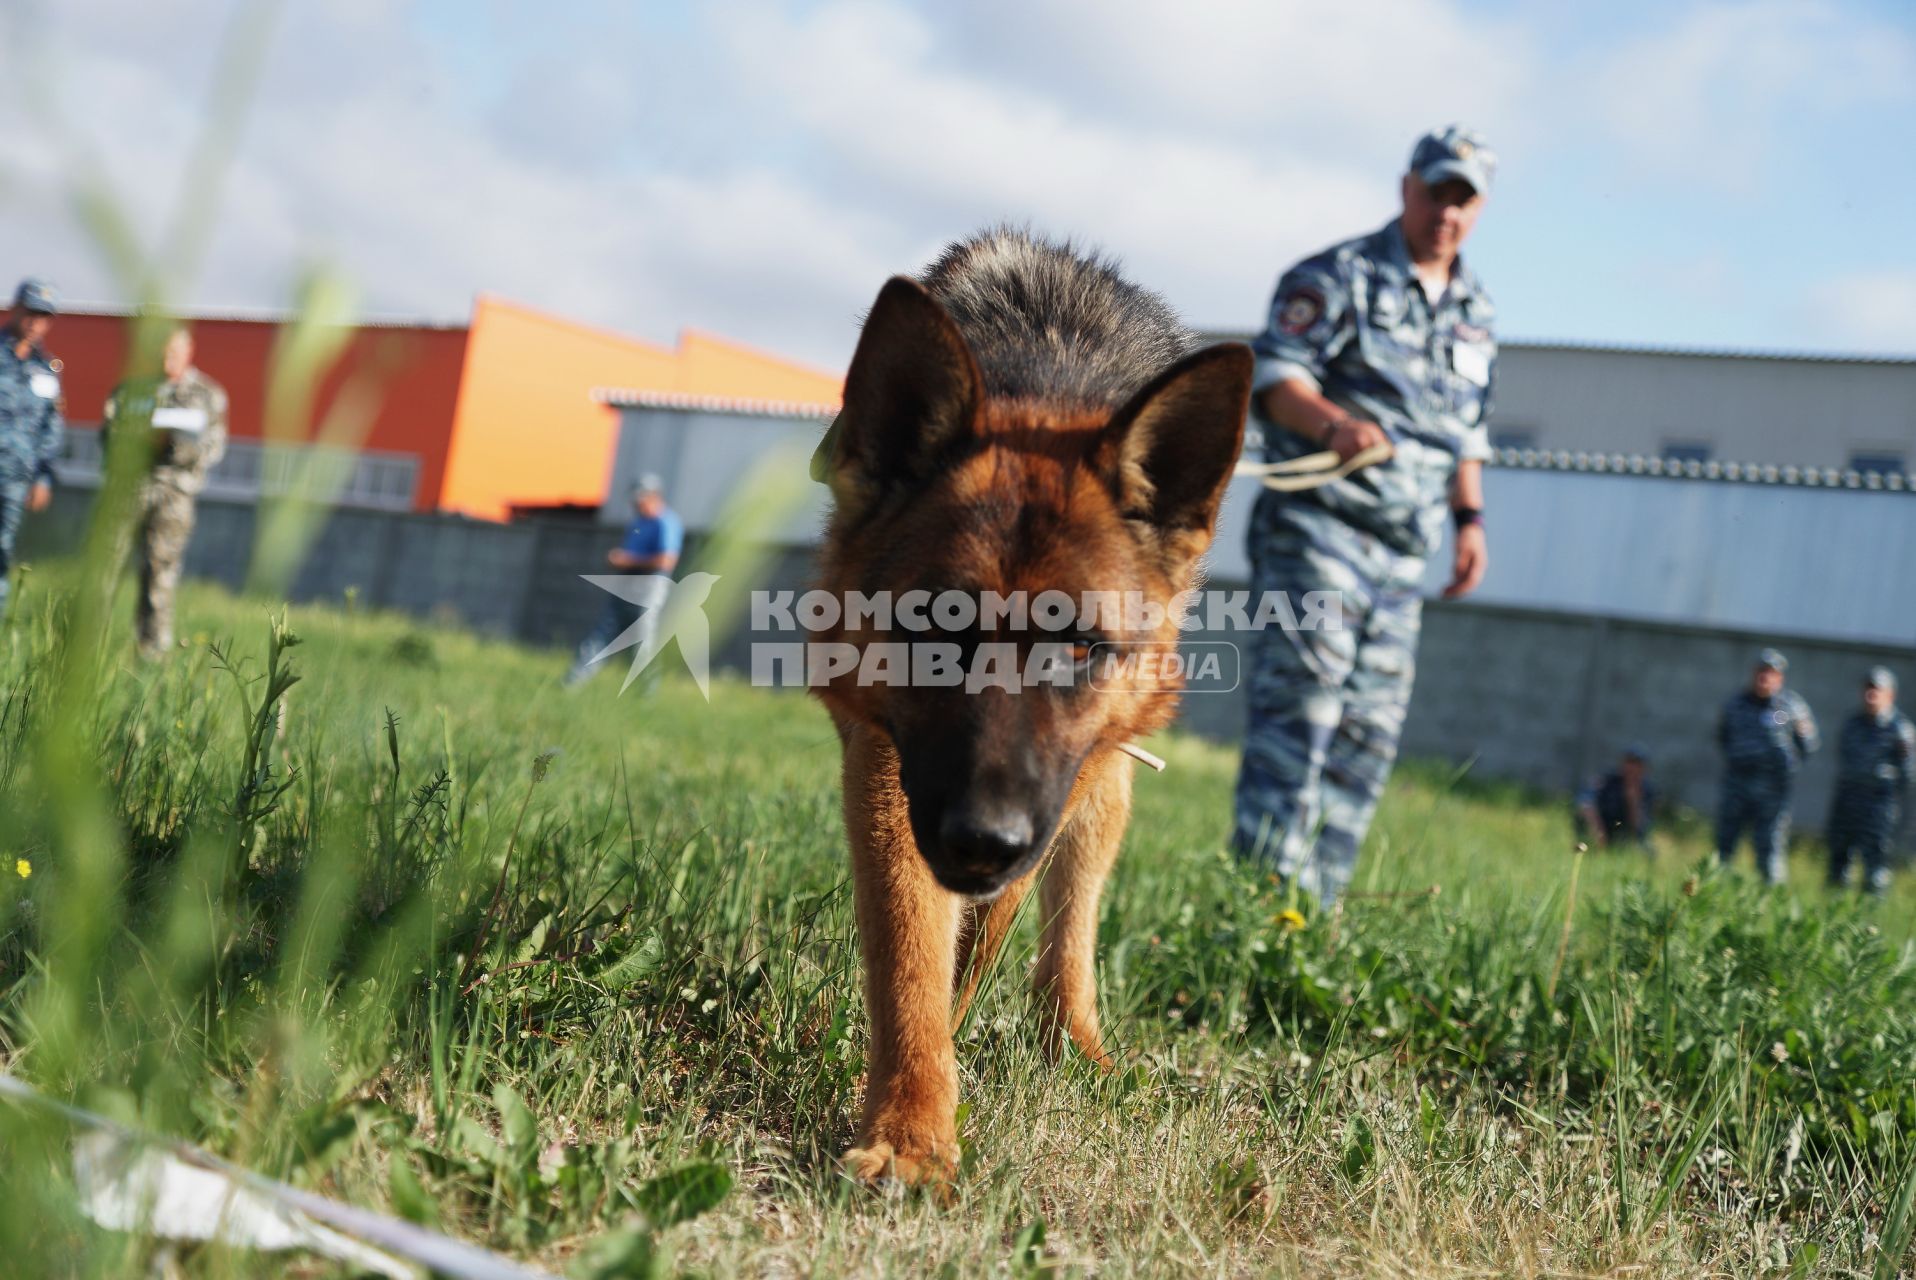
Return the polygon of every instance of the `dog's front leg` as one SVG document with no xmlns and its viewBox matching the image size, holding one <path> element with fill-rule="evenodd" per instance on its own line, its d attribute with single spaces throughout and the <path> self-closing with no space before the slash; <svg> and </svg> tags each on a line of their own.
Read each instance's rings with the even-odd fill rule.
<svg viewBox="0 0 1916 1280">
<path fill-rule="evenodd" d="M 1041 891 L 1044 924 L 1034 976 L 1045 1050 L 1055 1060 L 1068 1037 L 1092 1061 L 1109 1070 L 1114 1063 L 1104 1044 L 1097 1010 L 1096 957 L 1099 905 L 1104 883 L 1116 860 L 1130 816 L 1132 766 L 1130 760 L 1110 751 L 1088 766 L 1080 781 L 1081 801 L 1055 841 Z"/>
<path fill-rule="evenodd" d="M 955 1171 L 958 1154 L 956 1129 L 957 1077 L 950 1023 L 951 994 L 961 906 L 959 898 L 936 883 L 912 839 L 894 751 L 869 731 L 854 732 L 846 742 L 844 788 L 856 911 L 864 960 L 866 1000 L 871 1031 L 866 1098 L 858 1145 L 846 1153 L 843 1163 L 853 1176 L 868 1180 L 889 1177 L 907 1183 L 942 1182 Z"/>
</svg>

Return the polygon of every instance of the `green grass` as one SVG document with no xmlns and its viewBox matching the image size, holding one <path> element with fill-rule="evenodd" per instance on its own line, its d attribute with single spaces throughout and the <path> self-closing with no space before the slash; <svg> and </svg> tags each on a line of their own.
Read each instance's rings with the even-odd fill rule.
<svg viewBox="0 0 1916 1280">
<path fill-rule="evenodd" d="M 1138 778 L 1136 817 L 1103 914 L 1102 991 L 1121 1070 L 1044 1066 L 1027 1013 L 1028 920 L 960 1036 L 965 1160 L 954 1203 L 850 1187 L 834 1170 L 860 1099 L 864 1023 L 837 797 L 838 741 L 814 702 L 717 680 L 708 706 L 687 681 L 619 699 L 613 675 L 569 695 L 556 687 L 563 659 L 387 616 L 292 607 L 278 698 L 267 695 L 269 605 L 189 587 L 179 654 L 161 670 L 135 667 L 122 620 L 93 645 L 38 576 L 0 637 L 0 1044 L 8 1068 L 53 1093 L 198 1143 L 253 1168 L 573 1274 L 1892 1275 L 1907 1269 L 1916 1158 L 1916 973 L 1910 885 L 1881 905 L 1825 896 L 1808 850 L 1782 893 L 1704 868 L 1695 830 L 1678 823 L 1655 867 L 1632 855 L 1573 855 L 1562 803 L 1410 763 L 1391 784 L 1348 909 L 1292 931 L 1277 919 L 1289 899 L 1218 853 L 1236 760 L 1230 750 L 1177 736 L 1155 744 L 1171 768 Z M 72 1207 L 64 1128 L 0 1105 L 0 1240 L 12 1274 L 120 1276 L 155 1265 L 157 1245 L 94 1229 Z M 313 1260 L 196 1249 L 168 1260 L 182 1275 L 334 1274 Z"/>
</svg>

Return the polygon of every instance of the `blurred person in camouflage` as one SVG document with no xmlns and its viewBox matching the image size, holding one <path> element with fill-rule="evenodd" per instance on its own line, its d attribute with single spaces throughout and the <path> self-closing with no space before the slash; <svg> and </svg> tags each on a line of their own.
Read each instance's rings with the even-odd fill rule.
<svg viewBox="0 0 1916 1280">
<path fill-rule="evenodd" d="M 46 281 L 31 277 L 19 284 L 4 332 L 4 354 L 0 354 L 0 618 L 5 615 L 10 588 L 13 547 L 25 511 L 43 511 L 52 501 L 53 464 L 62 449 L 64 432 L 60 361 L 46 353 L 43 344 L 59 307 L 56 293 Z"/>
<path fill-rule="evenodd" d="M 1743 831 L 1750 831 L 1757 868 L 1768 884 L 1781 885 L 1785 878 L 1785 858 L 1794 778 L 1803 760 L 1821 745 L 1817 727 L 1807 702 L 1784 686 L 1788 660 L 1775 648 L 1760 651 L 1748 686 L 1734 694 L 1721 710 L 1716 737 L 1724 758 L 1715 836 L 1718 859 L 1727 866 L 1732 860 Z"/>
<path fill-rule="evenodd" d="M 1651 841 L 1656 793 L 1648 777 L 1648 749 L 1639 743 L 1626 747 L 1616 769 L 1592 779 L 1576 796 L 1575 813 L 1578 838 L 1607 848 L 1629 841 L 1647 854 L 1655 852 Z"/>
<path fill-rule="evenodd" d="M 1851 862 L 1860 859 L 1863 869 L 1862 888 L 1873 896 L 1886 894 L 1890 881 L 1890 853 L 1900 822 L 1902 800 L 1916 769 L 1916 726 L 1896 707 L 1897 677 L 1885 666 L 1875 666 L 1865 675 L 1861 707 L 1845 720 L 1838 738 L 1837 781 L 1826 831 L 1828 850 L 1828 882 L 1832 888 L 1847 888 Z"/>
<path fill-rule="evenodd" d="M 137 650 L 147 661 L 163 657 L 173 646 L 174 598 L 196 515 L 196 502 L 208 472 L 225 453 L 228 431 L 228 395 L 220 385 L 193 365 L 194 341 L 187 328 L 173 328 L 163 347 L 161 375 L 129 379 L 113 389 L 107 400 L 101 431 L 102 458 L 106 457 L 111 437 L 130 430 L 142 434 L 148 449 L 139 460 L 146 469 L 138 490 L 134 531 L 139 559 L 139 593 L 136 609 Z"/>
<path fill-rule="evenodd" d="M 1260 631 L 1247 664 L 1249 722 L 1236 794 L 1232 845 L 1239 856 L 1332 903 L 1345 889 L 1394 760 L 1413 680 L 1426 558 L 1439 549 L 1447 512 L 1456 525 L 1455 569 L 1445 595 L 1461 597 L 1479 585 L 1487 564 L 1480 463 L 1491 455 L 1486 429 L 1496 355 L 1493 302 L 1459 255 L 1487 200 L 1498 162 L 1482 137 L 1456 124 L 1420 138 L 1401 181 L 1402 214 L 1381 229 L 1324 251 L 1290 268 L 1277 284 L 1266 327 L 1253 344 L 1258 360 L 1252 405 L 1272 464 L 1331 449 L 1345 464 L 1375 446 L 1389 446 L 1391 457 L 1299 494 L 1261 493 L 1252 517 L 1249 544 L 1256 593 L 1335 592 L 1341 601 L 1340 629 Z"/>
</svg>

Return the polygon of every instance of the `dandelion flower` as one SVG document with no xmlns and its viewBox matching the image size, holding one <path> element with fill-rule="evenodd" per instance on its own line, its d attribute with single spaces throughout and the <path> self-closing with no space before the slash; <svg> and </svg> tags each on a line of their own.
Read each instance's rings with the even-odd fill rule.
<svg viewBox="0 0 1916 1280">
<path fill-rule="evenodd" d="M 23 879 L 30 878 L 33 870 L 31 862 L 24 858 L 16 859 L 15 868 L 16 875 Z"/>
<path fill-rule="evenodd" d="M 1287 931 L 1295 931 L 1304 929 L 1307 923 L 1302 913 L 1293 908 L 1287 908 L 1277 914 L 1274 918 L 1274 923 L 1281 924 Z"/>
</svg>

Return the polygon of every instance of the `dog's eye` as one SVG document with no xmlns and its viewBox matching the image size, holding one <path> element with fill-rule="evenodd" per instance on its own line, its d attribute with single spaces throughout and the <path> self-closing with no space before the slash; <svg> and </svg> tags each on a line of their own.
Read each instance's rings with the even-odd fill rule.
<svg viewBox="0 0 1916 1280">
<path fill-rule="evenodd" d="M 1069 641 L 1071 659 L 1074 666 L 1082 668 L 1090 663 L 1095 646 L 1101 642 L 1099 638 L 1091 636 L 1076 636 Z"/>
</svg>

